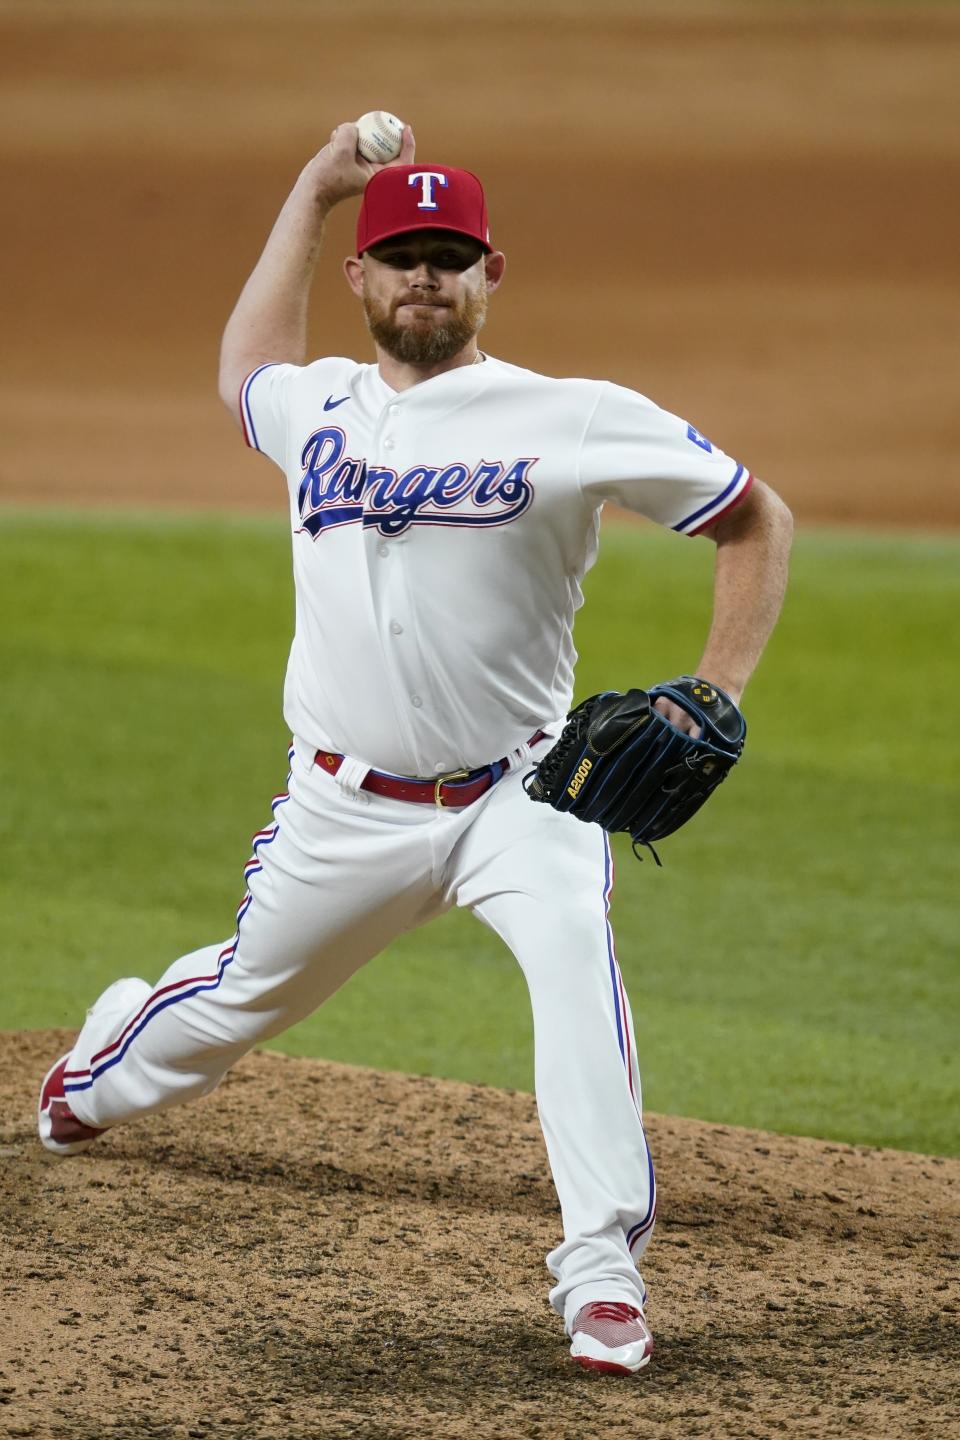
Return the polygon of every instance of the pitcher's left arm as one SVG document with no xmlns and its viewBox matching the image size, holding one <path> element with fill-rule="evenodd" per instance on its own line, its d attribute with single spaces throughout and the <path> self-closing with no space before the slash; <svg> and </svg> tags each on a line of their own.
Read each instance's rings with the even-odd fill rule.
<svg viewBox="0 0 960 1440">
<path fill-rule="evenodd" d="M 769 486 L 756 479 L 743 500 L 701 533 L 714 541 L 717 547 L 714 581 L 713 618 L 706 645 L 695 673 L 727 693 L 738 704 L 781 611 L 786 586 L 793 527 L 790 510 Z M 689 714 L 662 697 L 656 703 L 658 709 L 679 728 L 690 733 L 696 728 Z"/>
</svg>

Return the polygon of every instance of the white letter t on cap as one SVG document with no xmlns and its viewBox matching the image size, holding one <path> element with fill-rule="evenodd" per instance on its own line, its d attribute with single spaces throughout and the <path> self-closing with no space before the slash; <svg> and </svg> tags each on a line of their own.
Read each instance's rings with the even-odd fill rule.
<svg viewBox="0 0 960 1440">
<path fill-rule="evenodd" d="M 408 185 L 412 186 L 421 181 L 422 197 L 416 208 L 423 210 L 438 210 L 438 204 L 434 197 L 434 184 L 439 183 L 441 187 L 446 187 L 448 183 L 447 176 L 437 172 L 413 172 L 408 177 Z"/>
</svg>

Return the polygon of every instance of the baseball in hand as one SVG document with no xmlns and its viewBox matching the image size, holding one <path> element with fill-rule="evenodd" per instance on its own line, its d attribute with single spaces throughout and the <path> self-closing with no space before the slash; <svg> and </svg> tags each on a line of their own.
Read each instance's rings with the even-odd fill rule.
<svg viewBox="0 0 960 1440">
<path fill-rule="evenodd" d="M 370 162 L 384 164 L 396 158 L 400 154 L 404 125 L 402 121 L 389 112 L 380 110 L 364 114 L 357 122 L 358 134 L 357 151 L 362 158 Z"/>
</svg>

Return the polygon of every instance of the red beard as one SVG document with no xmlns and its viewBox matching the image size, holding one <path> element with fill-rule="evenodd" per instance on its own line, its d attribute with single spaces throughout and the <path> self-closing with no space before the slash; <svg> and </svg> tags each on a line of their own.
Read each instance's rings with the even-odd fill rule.
<svg viewBox="0 0 960 1440">
<path fill-rule="evenodd" d="M 422 364 L 437 364 L 454 357 L 478 333 L 486 318 L 487 298 L 483 290 L 466 297 L 458 311 L 448 311 L 446 320 L 439 324 L 429 316 L 400 325 L 395 322 L 390 312 L 369 296 L 364 295 L 363 302 L 368 328 L 376 343 L 393 358 L 403 363 Z"/>
</svg>

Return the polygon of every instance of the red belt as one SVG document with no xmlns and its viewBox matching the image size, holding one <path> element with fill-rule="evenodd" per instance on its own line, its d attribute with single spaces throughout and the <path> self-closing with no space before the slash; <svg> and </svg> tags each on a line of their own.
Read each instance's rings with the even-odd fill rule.
<svg viewBox="0 0 960 1440">
<path fill-rule="evenodd" d="M 438 776 L 435 780 L 399 777 L 374 770 L 369 771 L 359 788 L 381 796 L 413 803 L 433 804 L 441 808 L 463 808 L 473 803 L 499 780 L 508 768 L 510 757 L 506 757 L 475 771 L 461 770 Z M 332 776 L 337 774 L 345 758 L 342 754 L 317 750 L 314 762 Z M 548 736 L 539 729 L 527 742 L 531 747 Z"/>
</svg>

